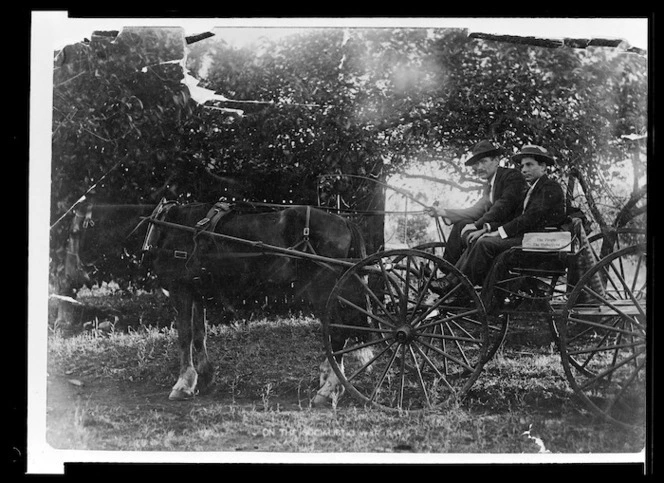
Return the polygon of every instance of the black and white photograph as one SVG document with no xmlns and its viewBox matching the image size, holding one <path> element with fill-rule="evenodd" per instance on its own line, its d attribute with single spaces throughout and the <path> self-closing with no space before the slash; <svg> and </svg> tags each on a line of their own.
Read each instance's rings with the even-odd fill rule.
<svg viewBox="0 0 664 483">
<path fill-rule="evenodd" d="M 646 466 L 651 450 L 651 238 L 647 227 L 648 163 L 653 152 L 649 44 L 653 37 L 649 17 L 203 18 L 76 18 L 63 11 L 32 11 L 31 40 L 28 248 L 27 467 L 28 474 L 62 474 L 67 463 L 201 463 L 382 464 L 386 465 L 626 463 Z"/>
</svg>

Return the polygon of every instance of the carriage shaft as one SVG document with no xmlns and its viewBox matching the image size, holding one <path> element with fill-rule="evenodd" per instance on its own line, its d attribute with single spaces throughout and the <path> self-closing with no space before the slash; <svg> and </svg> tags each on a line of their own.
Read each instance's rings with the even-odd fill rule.
<svg viewBox="0 0 664 483">
<path fill-rule="evenodd" d="M 196 229 L 196 228 L 160 220 L 158 220 L 148 217 L 144 217 L 148 222 L 170 228 L 178 229 L 190 232 L 197 235 L 203 235 L 228 241 L 240 243 L 263 251 L 276 253 L 287 256 L 338 265 L 348 268 L 353 266 L 359 260 L 350 261 L 354 259 L 341 259 L 322 256 L 289 248 L 285 248 L 267 244 L 261 241 L 249 240 L 219 233 Z"/>
</svg>

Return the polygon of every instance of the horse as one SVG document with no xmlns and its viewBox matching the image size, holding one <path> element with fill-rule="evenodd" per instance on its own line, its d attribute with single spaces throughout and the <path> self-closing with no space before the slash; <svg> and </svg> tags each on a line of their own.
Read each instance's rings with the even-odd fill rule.
<svg viewBox="0 0 664 483">
<path fill-rule="evenodd" d="M 366 255 L 363 238 L 356 225 L 340 216 L 307 206 L 296 206 L 269 212 L 246 211 L 222 202 L 212 204 L 200 203 L 180 204 L 162 200 L 150 217 L 151 223 L 143 248 L 160 285 L 166 290 L 177 313 L 176 320 L 180 361 L 178 378 L 169 395 L 169 400 L 185 400 L 208 390 L 213 381 L 214 369 L 209 359 L 206 346 L 207 328 L 203 310 L 207 302 L 220 294 L 231 294 L 258 283 L 281 285 L 298 281 L 302 291 L 311 302 L 315 317 L 325 317 L 327 299 L 343 269 L 328 259 L 361 258 Z M 344 390 L 326 359 L 321 364 L 320 388 L 313 401 L 314 406 L 329 403 L 334 394 Z M 335 332 L 331 337 L 333 346 L 341 350 L 350 333 Z M 308 252 L 322 258 L 315 261 L 299 256 L 297 252 Z M 276 254 L 263 244 L 288 250 Z M 366 324 L 366 320 L 354 320 L 354 324 Z M 222 234 L 223 238 L 209 235 Z"/>
<path fill-rule="evenodd" d="M 59 300 L 55 325 L 71 329 L 74 324 L 73 310 L 76 304 L 77 291 L 84 286 L 91 286 L 110 277 L 123 288 L 136 275 L 136 270 L 142 268 L 138 256 L 144 236 L 143 228 L 139 229 L 141 218 L 149 215 L 154 209 L 154 204 L 117 204 L 95 203 L 85 200 L 76 204 L 72 209 L 73 215 L 68 227 L 63 227 L 66 238 L 63 246 L 53 246 L 52 279 L 55 291 L 53 297 Z"/>
</svg>

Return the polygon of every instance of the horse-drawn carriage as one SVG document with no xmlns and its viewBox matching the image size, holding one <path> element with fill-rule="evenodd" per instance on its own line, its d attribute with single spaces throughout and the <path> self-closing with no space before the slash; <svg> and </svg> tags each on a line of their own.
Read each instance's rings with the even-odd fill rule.
<svg viewBox="0 0 664 483">
<path fill-rule="evenodd" d="M 317 398 L 330 398 L 339 383 L 359 401 L 390 410 L 423 410 L 440 407 L 452 398 L 464 397 L 502 343 L 511 316 L 529 314 L 549 325 L 560 352 L 563 368 L 573 390 L 595 414 L 619 424 L 642 420 L 646 396 L 646 251 L 644 243 L 618 249 L 603 258 L 594 260 L 596 237 L 587 238 L 576 222 L 570 226 L 570 245 L 553 249 L 515 247 L 495 261 L 492 281 L 484 287 L 475 287 L 459 270 L 439 256 L 445 242 L 365 255 L 352 226 L 345 219 L 315 208 L 298 206 L 271 213 L 234 214 L 231 206 L 220 204 L 190 207 L 161 202 L 150 217 L 144 249 L 155 253 L 156 272 L 165 278 L 177 309 L 181 356 L 180 376 L 170 395 L 172 399 L 189 397 L 211 380 L 211 370 L 205 349 L 205 329 L 199 304 L 207 287 L 234 284 L 234 274 L 247 273 L 247 263 L 274 264 L 268 272 L 288 280 L 295 270 L 306 277 L 323 325 L 323 341 L 329 370 Z M 438 291 L 436 282 L 452 275 L 457 282 L 446 292 Z"/>
</svg>

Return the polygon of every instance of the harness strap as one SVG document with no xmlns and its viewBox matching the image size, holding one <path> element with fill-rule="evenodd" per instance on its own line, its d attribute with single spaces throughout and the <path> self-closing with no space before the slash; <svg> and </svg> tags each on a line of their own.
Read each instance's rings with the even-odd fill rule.
<svg viewBox="0 0 664 483">
<path fill-rule="evenodd" d="M 303 229 L 303 238 L 296 244 L 289 248 L 294 250 L 304 246 L 304 249 L 301 251 L 308 252 L 313 254 L 317 254 L 313 246 L 310 241 L 310 223 L 311 207 L 306 205 L 306 210 L 305 225 Z"/>
<path fill-rule="evenodd" d="M 178 204 L 178 202 L 174 200 L 167 200 L 166 198 L 162 198 L 157 206 L 153 211 L 149 218 L 149 219 L 154 220 L 163 220 L 170 209 Z M 149 251 L 155 248 L 151 244 L 152 240 L 152 235 L 156 228 L 154 223 L 150 223 L 142 246 L 142 251 Z"/>
<path fill-rule="evenodd" d="M 214 231 L 219 220 L 226 214 L 230 211 L 230 203 L 219 201 L 214 204 L 212 208 L 208 211 L 207 215 L 196 223 L 195 227 L 197 231 L 206 230 Z"/>
<path fill-rule="evenodd" d="M 310 220 L 311 207 L 307 205 L 306 210 L 306 215 L 305 226 L 303 230 L 303 236 L 304 240 L 308 242 L 309 238 L 310 230 L 309 228 Z"/>
</svg>

